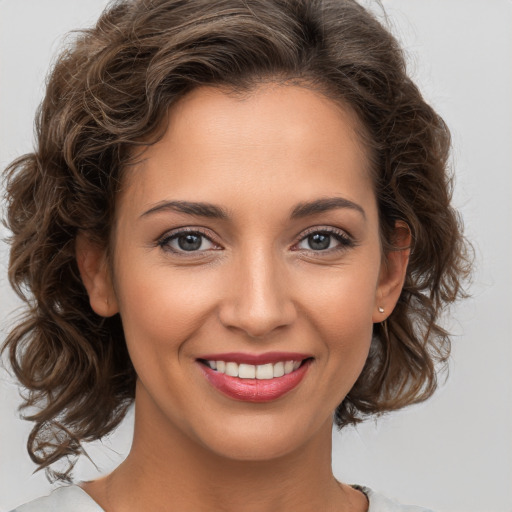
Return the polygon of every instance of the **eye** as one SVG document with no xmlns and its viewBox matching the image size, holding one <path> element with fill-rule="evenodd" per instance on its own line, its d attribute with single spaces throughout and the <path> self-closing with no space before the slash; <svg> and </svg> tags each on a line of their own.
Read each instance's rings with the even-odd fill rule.
<svg viewBox="0 0 512 512">
<path fill-rule="evenodd" d="M 319 252 L 329 252 L 337 250 L 341 250 L 355 245 L 353 240 L 346 233 L 341 230 L 331 228 L 329 229 L 316 229 L 309 232 L 302 238 L 296 246 L 300 250 Z"/>
<path fill-rule="evenodd" d="M 210 250 L 215 250 L 219 249 L 219 246 L 203 233 L 199 231 L 191 230 L 183 230 L 165 235 L 162 239 L 158 241 L 158 244 L 163 250 L 175 253 L 185 253 L 202 252 Z"/>
</svg>

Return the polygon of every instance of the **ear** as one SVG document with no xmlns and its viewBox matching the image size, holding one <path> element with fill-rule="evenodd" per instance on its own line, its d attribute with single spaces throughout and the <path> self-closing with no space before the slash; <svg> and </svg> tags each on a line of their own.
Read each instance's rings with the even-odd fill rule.
<svg viewBox="0 0 512 512">
<path fill-rule="evenodd" d="M 396 221 L 392 241 L 394 248 L 387 253 L 383 259 L 381 267 L 376 295 L 376 302 L 373 315 L 373 323 L 383 322 L 392 312 L 400 296 L 404 283 L 410 254 L 411 242 L 411 233 L 407 224 L 402 221 Z"/>
<path fill-rule="evenodd" d="M 109 266 L 105 249 L 94 242 L 84 232 L 80 232 L 76 237 L 75 250 L 77 262 L 81 277 L 88 294 L 91 307 L 98 315 L 105 317 L 110 317 L 118 312 L 118 305 L 112 284 Z"/>
</svg>

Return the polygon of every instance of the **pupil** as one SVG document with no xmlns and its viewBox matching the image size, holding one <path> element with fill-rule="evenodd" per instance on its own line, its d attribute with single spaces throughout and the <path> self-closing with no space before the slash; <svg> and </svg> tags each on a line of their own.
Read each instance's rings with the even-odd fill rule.
<svg viewBox="0 0 512 512">
<path fill-rule="evenodd" d="M 193 234 L 188 234 L 178 238 L 178 244 L 181 249 L 187 251 L 191 251 L 199 249 L 202 241 L 200 236 Z"/>
<path fill-rule="evenodd" d="M 308 236 L 308 241 L 311 248 L 315 250 L 324 250 L 328 248 L 330 244 L 330 235 L 318 233 Z"/>
</svg>

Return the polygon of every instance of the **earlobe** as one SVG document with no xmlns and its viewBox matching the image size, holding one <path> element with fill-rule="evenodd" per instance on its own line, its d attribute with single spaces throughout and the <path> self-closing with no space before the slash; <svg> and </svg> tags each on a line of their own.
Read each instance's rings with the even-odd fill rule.
<svg viewBox="0 0 512 512">
<path fill-rule="evenodd" d="M 94 242 L 84 232 L 80 232 L 76 238 L 75 252 L 78 266 L 82 280 L 88 294 L 91 307 L 98 315 L 105 317 L 110 317 L 118 312 L 118 306 L 116 297 L 113 289 L 109 266 L 105 249 Z"/>
<path fill-rule="evenodd" d="M 382 322 L 391 314 L 400 296 L 405 280 L 411 247 L 411 233 L 407 223 L 398 220 L 395 224 L 395 229 L 393 239 L 393 245 L 395 248 L 388 252 L 385 259 L 382 264 L 376 296 L 373 318 L 374 323 Z"/>
</svg>

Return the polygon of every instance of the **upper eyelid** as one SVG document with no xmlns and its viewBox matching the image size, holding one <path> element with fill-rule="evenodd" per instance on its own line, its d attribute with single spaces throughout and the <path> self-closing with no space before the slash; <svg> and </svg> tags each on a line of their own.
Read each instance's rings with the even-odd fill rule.
<svg viewBox="0 0 512 512">
<path fill-rule="evenodd" d="M 205 233 L 205 228 L 195 227 L 191 227 L 188 226 L 177 228 L 167 231 L 156 239 L 156 245 L 163 247 L 165 243 L 169 241 L 178 237 L 182 234 L 196 233 L 202 236 L 215 245 L 222 247 L 222 245 L 212 236 L 206 232 Z M 190 255 L 195 252 L 205 252 L 203 251 L 191 251 Z"/>
<path fill-rule="evenodd" d="M 182 227 L 176 228 L 166 231 L 156 239 L 159 241 L 164 240 L 173 237 L 182 233 L 198 233 L 205 237 L 214 242 L 214 237 L 210 234 L 210 230 L 201 227 L 195 226 L 186 226 Z"/>
<path fill-rule="evenodd" d="M 344 241 L 338 240 L 340 247 L 330 249 L 322 251 L 318 251 L 311 249 L 303 249 L 304 251 L 320 255 L 332 254 L 333 251 L 337 251 L 347 249 L 358 245 L 352 235 L 343 229 L 332 226 L 315 226 L 302 231 L 296 240 L 291 246 L 292 249 L 305 240 L 309 235 L 316 233 L 326 233 Z"/>
<path fill-rule="evenodd" d="M 348 231 L 344 229 L 331 226 L 314 226 L 301 231 L 297 237 L 297 241 L 301 241 L 306 237 L 313 233 L 328 233 L 337 234 L 344 237 L 348 239 L 353 239 L 353 237 Z"/>
<path fill-rule="evenodd" d="M 214 238 L 209 234 L 210 230 L 207 228 L 196 226 L 183 226 L 166 231 L 156 239 L 161 240 L 183 233 L 199 233 L 214 242 Z M 308 228 L 302 230 L 296 237 L 297 242 L 312 233 L 325 232 L 343 234 L 348 238 L 352 238 L 352 236 L 347 230 L 333 226 L 318 226 L 311 226 Z"/>
</svg>

